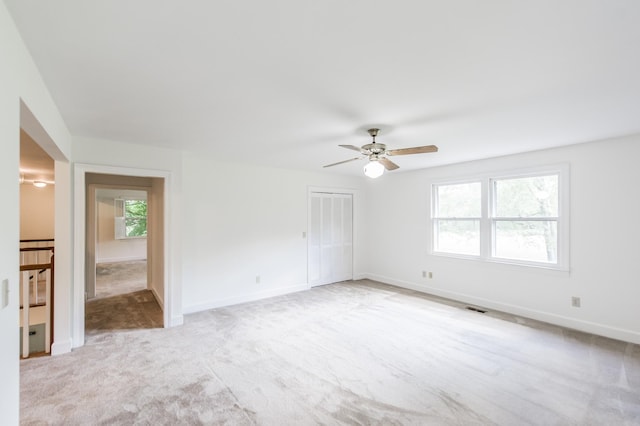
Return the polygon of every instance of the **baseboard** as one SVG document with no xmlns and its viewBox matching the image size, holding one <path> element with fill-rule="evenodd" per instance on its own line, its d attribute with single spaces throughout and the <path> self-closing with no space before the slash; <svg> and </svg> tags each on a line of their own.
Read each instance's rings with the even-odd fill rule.
<svg viewBox="0 0 640 426">
<path fill-rule="evenodd" d="M 67 339 L 67 340 L 53 342 L 51 346 L 51 355 L 53 356 L 71 352 L 72 348 L 72 343 L 71 339 Z"/>
<path fill-rule="evenodd" d="M 307 283 L 298 285 L 267 290 L 232 297 L 228 298 L 215 300 L 200 304 L 188 306 L 183 308 L 183 313 L 186 314 L 198 312 L 221 307 L 234 305 L 268 298 L 301 291 L 308 290 L 309 287 Z"/>
<path fill-rule="evenodd" d="M 147 260 L 147 258 L 145 257 L 115 257 L 111 258 L 106 258 L 98 259 L 96 260 L 96 264 L 109 263 L 113 263 L 130 261 L 134 261 Z"/>
<path fill-rule="evenodd" d="M 173 316 L 170 320 L 170 322 L 169 327 L 173 327 L 183 325 L 184 323 L 184 316 L 182 315 L 178 315 L 180 316 Z"/>
<path fill-rule="evenodd" d="M 582 320 L 551 313 L 494 301 L 466 294 L 448 291 L 423 285 L 374 274 L 362 274 L 368 279 L 395 286 L 441 297 L 515 315 L 596 335 L 624 341 L 640 345 L 640 333 L 630 330 Z"/>
</svg>

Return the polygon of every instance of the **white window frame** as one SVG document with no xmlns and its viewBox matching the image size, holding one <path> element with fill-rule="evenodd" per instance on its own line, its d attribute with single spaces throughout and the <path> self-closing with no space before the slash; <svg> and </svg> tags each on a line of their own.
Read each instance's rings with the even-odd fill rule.
<svg viewBox="0 0 640 426">
<path fill-rule="evenodd" d="M 440 256 L 467 259 L 486 262 L 515 265 L 565 271 L 569 271 L 570 226 L 570 171 L 568 163 L 540 167 L 480 174 L 458 179 L 445 179 L 432 182 L 431 187 L 431 237 L 430 254 Z M 495 256 L 495 224 L 498 220 L 494 214 L 496 205 L 493 183 L 495 180 L 512 179 L 542 176 L 558 175 L 558 216 L 553 218 L 557 223 L 557 262 L 553 263 L 503 258 Z M 442 219 L 436 216 L 437 210 L 437 190 L 439 186 L 453 185 L 474 182 L 481 182 L 481 208 L 482 216 L 480 220 L 480 256 L 446 252 L 436 250 L 437 220 Z M 530 218 L 521 218 L 528 221 Z M 542 220 L 545 218 L 539 218 L 535 220 Z"/>
</svg>

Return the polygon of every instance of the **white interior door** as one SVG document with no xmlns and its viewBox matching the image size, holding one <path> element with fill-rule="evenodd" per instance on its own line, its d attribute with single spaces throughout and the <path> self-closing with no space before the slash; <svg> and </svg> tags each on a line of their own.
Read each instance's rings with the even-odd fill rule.
<svg viewBox="0 0 640 426">
<path fill-rule="evenodd" d="M 352 279 L 353 275 L 352 267 L 353 251 L 353 200 L 351 194 L 347 194 L 312 192 L 310 199 L 310 216 L 308 246 L 308 272 L 309 284 L 313 286 L 327 284 Z"/>
</svg>

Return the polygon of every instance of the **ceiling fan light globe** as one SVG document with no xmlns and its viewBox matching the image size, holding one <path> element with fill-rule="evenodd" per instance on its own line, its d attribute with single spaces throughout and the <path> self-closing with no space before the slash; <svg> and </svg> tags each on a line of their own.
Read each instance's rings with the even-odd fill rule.
<svg viewBox="0 0 640 426">
<path fill-rule="evenodd" d="M 376 160 L 372 160 L 364 166 L 364 174 L 368 177 L 372 178 L 376 178 L 380 176 L 384 173 L 385 169 L 385 168 L 380 162 Z"/>
</svg>

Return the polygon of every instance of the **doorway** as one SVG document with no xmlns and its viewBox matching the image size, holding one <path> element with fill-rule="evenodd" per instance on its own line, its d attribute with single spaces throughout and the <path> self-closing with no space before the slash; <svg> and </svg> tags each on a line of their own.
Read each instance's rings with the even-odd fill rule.
<svg viewBox="0 0 640 426">
<path fill-rule="evenodd" d="M 94 184 L 87 183 L 87 254 L 85 287 L 87 301 L 95 299 L 147 289 L 154 290 L 148 279 L 147 266 L 148 252 L 154 249 L 148 247 L 149 239 L 154 237 L 148 235 L 148 188 L 143 185 L 150 184 L 149 180 L 131 179 L 132 183 L 136 182 L 139 186 Z M 88 178 L 88 182 L 109 180 L 92 174 Z"/>
<path fill-rule="evenodd" d="M 50 354 L 53 337 L 53 312 L 55 229 L 55 161 L 24 129 L 20 129 L 20 280 L 19 289 L 20 311 L 19 321 L 20 331 L 20 353 L 22 358 L 44 354 Z"/>
<path fill-rule="evenodd" d="M 319 192 L 311 191 L 309 197 L 309 227 L 308 250 L 308 280 L 310 286 L 315 286 L 333 283 L 353 279 L 353 193 Z"/>
<path fill-rule="evenodd" d="M 147 224 L 148 232 L 146 239 L 147 261 L 146 274 L 147 286 L 145 290 L 151 298 L 144 296 L 145 302 L 156 303 L 162 310 L 160 326 L 169 327 L 171 317 L 171 283 L 169 279 L 168 268 L 170 264 L 167 259 L 169 236 L 169 227 L 166 219 L 168 208 L 168 194 L 166 189 L 169 185 L 170 172 L 133 169 L 116 167 L 76 164 L 74 188 L 76 192 L 75 205 L 76 229 L 74 279 L 78 285 L 74 286 L 74 302 L 73 337 L 74 347 L 82 346 L 85 341 L 85 322 L 87 311 L 84 301 L 89 299 L 89 294 L 95 298 L 96 248 L 97 223 L 96 218 L 96 192 L 103 188 L 127 189 L 145 191 L 147 195 L 148 220 Z M 138 295 L 138 302 L 143 297 Z"/>
<path fill-rule="evenodd" d="M 150 227 L 163 216 L 157 213 L 156 198 L 149 195 L 153 193 L 153 178 L 87 173 L 86 178 L 87 195 L 86 206 L 86 271 L 85 280 L 86 294 L 85 317 L 85 331 L 88 337 L 125 329 L 142 329 L 162 327 L 163 291 L 151 277 L 151 271 L 157 263 L 163 263 L 157 254 L 163 250 L 154 243 L 161 240 L 157 227 Z"/>
</svg>

